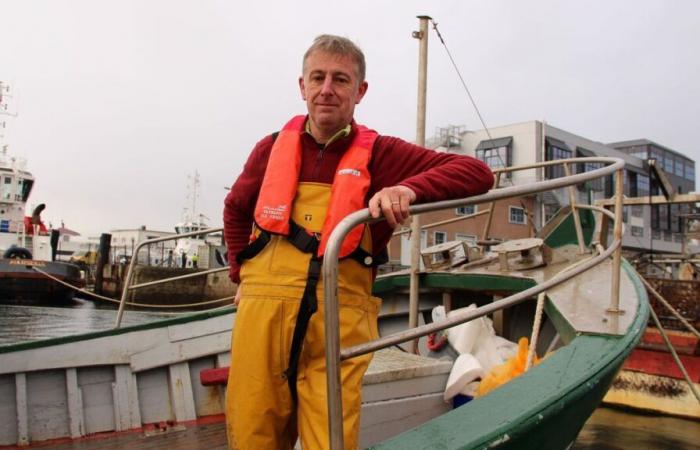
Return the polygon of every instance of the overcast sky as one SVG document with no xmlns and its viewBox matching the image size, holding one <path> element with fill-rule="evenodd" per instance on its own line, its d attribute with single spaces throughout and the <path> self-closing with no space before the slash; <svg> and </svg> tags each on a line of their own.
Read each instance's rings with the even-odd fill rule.
<svg viewBox="0 0 700 450">
<path fill-rule="evenodd" d="M 556 127 L 601 142 L 647 138 L 699 160 L 700 92 L 700 1 L 682 1 L 392 1 L 381 0 L 276 2 L 128 0 L 48 1 L 0 0 L 0 80 L 12 85 L 12 107 L 18 116 L 9 118 L 5 136 L 11 154 L 25 158 L 37 181 L 28 206 L 46 202 L 44 221 L 65 225 L 86 235 L 145 225 L 151 229 L 168 230 L 183 217 L 188 175 L 198 171 L 202 180 L 198 209 L 219 227 L 223 199 L 255 143 L 266 134 L 279 129 L 292 115 L 306 112 L 297 87 L 302 54 L 317 34 L 330 33 L 348 36 L 361 46 L 367 56 L 369 92 L 356 110 L 356 119 L 380 132 L 413 141 L 415 137 L 418 43 L 410 34 L 418 27 L 417 14 L 433 16 L 489 127 L 540 119 Z M 431 31 L 429 38 L 427 136 L 431 136 L 437 126 L 464 125 L 469 129 L 482 128 L 436 35 Z"/>
</svg>

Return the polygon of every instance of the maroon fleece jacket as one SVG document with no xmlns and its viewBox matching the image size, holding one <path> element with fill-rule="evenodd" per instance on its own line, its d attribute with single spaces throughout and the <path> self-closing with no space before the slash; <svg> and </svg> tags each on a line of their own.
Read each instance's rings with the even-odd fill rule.
<svg viewBox="0 0 700 450">
<path fill-rule="evenodd" d="M 488 166 L 481 161 L 468 156 L 438 152 L 414 145 L 395 137 L 379 136 L 375 142 L 369 168 L 371 183 L 365 203 L 380 189 L 396 185 L 405 185 L 416 193 L 416 204 L 477 195 L 488 191 L 493 185 L 493 176 Z M 227 246 L 231 280 L 238 283 L 240 268 L 234 257 L 247 245 L 251 233 L 256 203 L 274 140 L 270 135 L 257 142 L 241 173 L 225 199 L 223 216 L 225 241 Z M 356 129 L 354 122 L 350 135 L 333 142 L 326 149 L 318 145 L 310 134 L 302 133 L 302 162 L 299 181 L 331 184 L 340 159 L 353 139 Z M 373 254 L 377 254 L 387 246 L 393 231 L 384 220 L 370 225 L 373 245 Z"/>
</svg>

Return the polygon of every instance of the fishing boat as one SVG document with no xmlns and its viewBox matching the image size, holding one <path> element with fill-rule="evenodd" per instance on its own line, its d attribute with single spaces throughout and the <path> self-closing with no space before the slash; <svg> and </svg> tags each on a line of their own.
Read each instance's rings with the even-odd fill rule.
<svg viewBox="0 0 700 450">
<path fill-rule="evenodd" d="M 374 350 L 375 356 L 364 379 L 361 436 L 362 447 L 391 448 L 482 448 L 486 447 L 556 449 L 567 448 L 605 394 L 620 366 L 642 336 L 649 312 L 645 290 L 631 266 L 620 259 L 621 215 L 591 205 L 573 205 L 563 209 L 532 238 L 501 243 L 481 242 L 476 247 L 456 242 L 424 250 L 425 269 L 418 273 L 420 299 L 414 305 L 410 297 L 410 271 L 379 276 L 373 290 L 384 300 L 380 314 L 380 340 L 354 348 L 339 349 L 335 284 L 338 244 L 355 224 L 371 220 L 367 209 L 349 216 L 332 233 L 324 262 L 329 410 L 332 441 L 328 448 L 342 448 L 338 375 L 339 361 Z M 69 440 L 84 444 L 95 437 L 117 441 L 125 436 L 160 434 L 223 421 L 224 391 L 219 383 L 228 376 L 231 328 L 235 322 L 235 308 L 229 307 L 131 327 L 117 327 L 125 312 L 123 305 L 117 313 L 117 326 L 110 330 L 0 347 L 0 445 L 15 446 L 50 440 Z M 390 347 L 490 315 L 499 334 L 512 341 L 527 335 L 543 361 L 495 390 L 455 408 L 443 399 L 453 368 L 452 361 L 407 353 Z M 622 161 L 611 158 L 584 158 L 608 166 L 561 179 L 498 189 L 477 197 L 410 207 L 413 214 L 468 204 L 492 203 L 500 199 L 570 186 L 617 172 L 620 192 Z M 443 321 L 433 321 L 430 313 L 436 305 L 452 310 Z M 406 330 L 407 315 L 423 316 L 424 325 Z M 549 162 L 505 171 L 530 169 L 550 164 L 580 164 L 580 159 Z M 223 425 L 212 439 L 225 446 Z M 609 220 L 615 220 L 614 236 L 607 238 Z M 125 284 L 130 287 L 130 274 L 136 261 L 132 260 Z"/>
</svg>

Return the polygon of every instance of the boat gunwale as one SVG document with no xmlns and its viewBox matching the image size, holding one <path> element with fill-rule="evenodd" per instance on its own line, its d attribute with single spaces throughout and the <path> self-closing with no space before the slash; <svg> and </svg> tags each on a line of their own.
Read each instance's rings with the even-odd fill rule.
<svg viewBox="0 0 700 450">
<path fill-rule="evenodd" d="M 58 345 L 78 342 L 92 339 L 119 335 L 137 331 L 149 330 L 198 321 L 233 313 L 237 310 L 235 306 L 230 305 L 220 309 L 200 312 L 195 312 L 177 317 L 157 320 L 146 323 L 98 331 L 94 331 L 33 341 L 25 341 L 7 345 L 0 345 L 0 354 L 4 354 L 19 351 L 30 350 Z"/>
</svg>

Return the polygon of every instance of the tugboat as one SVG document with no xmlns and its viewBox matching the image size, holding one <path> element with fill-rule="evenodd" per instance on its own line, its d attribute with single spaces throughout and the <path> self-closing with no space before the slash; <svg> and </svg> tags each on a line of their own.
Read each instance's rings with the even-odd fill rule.
<svg viewBox="0 0 700 450">
<path fill-rule="evenodd" d="M 41 219 L 41 212 L 46 208 L 43 203 L 34 208 L 31 216 L 25 216 L 26 204 L 35 182 L 35 178 L 26 168 L 26 160 L 8 155 L 6 144 L 0 148 L 0 303 L 13 304 L 38 304 L 42 305 L 62 303 L 72 300 L 74 289 L 62 283 L 81 288 L 84 284 L 79 268 L 75 265 L 55 260 L 59 234 L 57 230 L 47 230 Z M 6 91 L 7 87 L 0 83 L 0 92 Z"/>
</svg>

